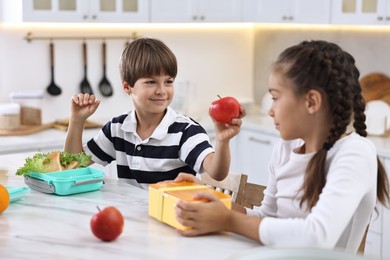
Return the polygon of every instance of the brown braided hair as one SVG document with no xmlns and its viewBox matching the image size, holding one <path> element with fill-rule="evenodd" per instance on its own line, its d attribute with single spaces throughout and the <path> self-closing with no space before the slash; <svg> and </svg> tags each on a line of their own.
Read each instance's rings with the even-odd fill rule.
<svg viewBox="0 0 390 260">
<path fill-rule="evenodd" d="M 359 72 L 355 65 L 355 60 L 350 54 L 342 50 L 338 45 L 324 41 L 305 41 L 297 45 L 288 48 L 280 54 L 274 66 L 275 70 L 279 70 L 283 71 L 285 77 L 291 80 L 295 87 L 295 93 L 298 95 L 306 94 L 310 89 L 315 89 L 321 92 L 328 103 L 333 122 L 326 140 L 323 145 L 323 149 L 317 151 L 310 161 L 307 167 L 302 188 L 303 192 L 300 204 L 302 206 L 306 202 L 309 210 L 315 206 L 318 200 L 326 181 L 325 164 L 328 150 L 332 148 L 335 143 L 346 131 L 353 117 L 353 126 L 359 135 L 365 137 L 367 136 L 365 120 L 365 103 L 359 81 Z M 378 157 L 377 192 L 377 198 L 384 206 L 389 206 L 389 182 L 384 168 Z"/>
</svg>

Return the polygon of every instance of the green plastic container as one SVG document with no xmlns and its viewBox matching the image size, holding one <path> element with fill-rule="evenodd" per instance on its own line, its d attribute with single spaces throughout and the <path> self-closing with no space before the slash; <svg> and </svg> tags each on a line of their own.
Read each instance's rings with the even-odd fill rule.
<svg viewBox="0 0 390 260">
<path fill-rule="evenodd" d="M 29 192 L 30 192 L 30 188 L 26 187 L 21 187 L 5 186 L 8 191 L 10 197 L 10 201 L 11 203 L 21 198 L 26 194 Z"/>
<path fill-rule="evenodd" d="M 87 192 L 98 190 L 101 188 L 104 182 L 104 173 L 100 170 L 93 168 L 87 167 L 85 168 L 81 168 L 48 173 L 43 173 L 33 172 L 29 173 L 29 176 L 25 176 L 25 183 L 32 189 L 45 193 L 50 193 L 60 195 L 68 195 Z"/>
</svg>

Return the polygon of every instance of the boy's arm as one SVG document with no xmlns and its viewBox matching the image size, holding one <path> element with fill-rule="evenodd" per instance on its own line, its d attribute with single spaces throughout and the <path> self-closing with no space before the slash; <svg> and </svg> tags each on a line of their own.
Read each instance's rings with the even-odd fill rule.
<svg viewBox="0 0 390 260">
<path fill-rule="evenodd" d="M 94 95 L 84 94 L 82 93 L 72 97 L 71 106 L 71 115 L 68 128 L 64 149 L 65 152 L 74 153 L 79 153 L 83 151 L 82 136 L 83 131 L 85 123 L 88 117 L 94 113 L 98 107 L 100 103 L 100 101 L 96 99 Z"/>
<path fill-rule="evenodd" d="M 237 135 L 239 133 L 242 122 L 241 118 L 245 116 L 245 111 L 242 106 L 240 109 L 240 114 L 239 118 L 235 118 L 228 124 L 224 124 L 214 121 L 214 124 L 216 132 L 216 142 L 215 153 L 208 154 L 205 158 L 202 165 L 204 170 L 213 178 L 218 181 L 223 180 L 227 175 L 229 171 L 230 165 L 230 149 L 229 145 L 230 139 Z"/>
<path fill-rule="evenodd" d="M 230 163 L 230 154 L 229 141 L 221 142 L 217 141 L 215 151 L 215 153 L 211 153 L 206 156 L 204 160 L 202 165 L 204 170 L 214 179 L 218 181 L 220 181 L 224 179 L 227 175 L 229 171 Z"/>
</svg>

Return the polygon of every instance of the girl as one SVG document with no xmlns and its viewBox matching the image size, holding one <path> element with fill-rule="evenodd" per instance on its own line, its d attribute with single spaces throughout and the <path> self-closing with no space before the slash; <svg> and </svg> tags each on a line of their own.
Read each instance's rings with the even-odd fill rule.
<svg viewBox="0 0 390 260">
<path fill-rule="evenodd" d="M 188 203 L 181 201 L 176 205 L 177 218 L 180 223 L 193 228 L 186 231 L 179 231 L 182 235 L 192 236 L 221 231 L 228 231 L 240 234 L 259 241 L 264 245 L 278 247 L 312 247 L 332 249 L 341 248 L 350 252 L 356 252 L 369 222 L 377 200 L 387 206 L 389 202 L 389 187 L 385 171 L 378 159 L 374 145 L 366 138 L 365 105 L 358 79 L 359 73 L 353 57 L 335 44 L 322 41 L 305 41 L 282 52 L 274 65 L 269 78 L 269 90 L 274 100 L 269 112 L 283 140 L 275 146 L 269 168 L 269 179 L 261 207 L 256 211 L 236 206 L 232 212 L 222 205 L 215 196 L 206 192 L 198 193 L 197 198 L 207 199 L 210 203 Z M 185 175 L 180 175 L 175 181 L 194 179 Z M 353 118 L 354 132 L 348 132 L 347 128 Z"/>
</svg>

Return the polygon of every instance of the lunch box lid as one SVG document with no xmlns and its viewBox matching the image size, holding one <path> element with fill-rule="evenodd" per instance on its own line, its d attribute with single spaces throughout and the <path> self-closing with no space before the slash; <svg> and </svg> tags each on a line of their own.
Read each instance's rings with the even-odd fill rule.
<svg viewBox="0 0 390 260">
<path fill-rule="evenodd" d="M 104 173 L 98 169 L 87 167 L 83 168 L 80 168 L 68 170 L 53 172 L 47 173 L 31 172 L 29 173 L 29 177 L 30 177 L 44 181 L 48 182 L 56 182 L 60 183 L 69 182 L 76 182 L 94 179 L 97 178 L 102 178 L 104 175 Z"/>
<path fill-rule="evenodd" d="M 14 201 L 19 199 L 29 192 L 30 192 L 31 189 L 27 187 L 19 187 L 9 186 L 5 186 L 8 191 L 10 198 L 10 202 L 14 202 Z"/>
</svg>

